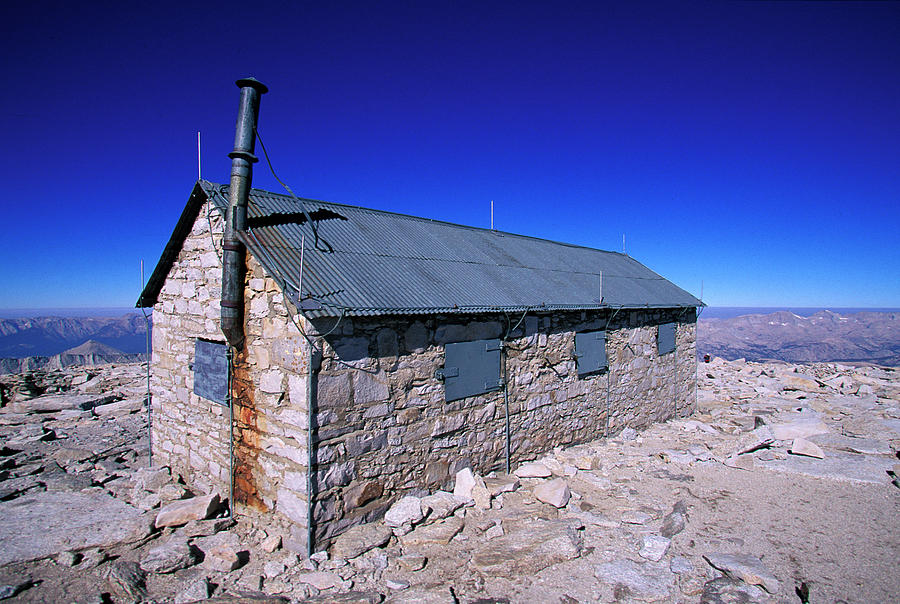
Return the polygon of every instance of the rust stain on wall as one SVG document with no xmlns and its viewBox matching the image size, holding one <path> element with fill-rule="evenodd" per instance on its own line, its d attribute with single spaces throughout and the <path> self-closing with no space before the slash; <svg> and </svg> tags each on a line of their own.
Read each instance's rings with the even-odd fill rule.
<svg viewBox="0 0 900 604">
<path fill-rule="evenodd" d="M 257 423 L 257 407 L 253 396 L 254 388 L 250 368 L 247 362 L 247 350 L 245 342 L 244 348 L 235 356 L 233 363 L 233 377 L 234 431 L 234 493 L 235 501 L 262 511 L 268 509 L 259 496 L 257 485 L 254 477 L 259 470 L 259 431 Z"/>
</svg>

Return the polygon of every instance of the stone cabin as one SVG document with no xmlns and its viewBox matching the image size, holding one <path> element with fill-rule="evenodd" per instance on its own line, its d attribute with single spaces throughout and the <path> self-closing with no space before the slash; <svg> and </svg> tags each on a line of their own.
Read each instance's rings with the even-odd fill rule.
<svg viewBox="0 0 900 604">
<path fill-rule="evenodd" d="M 250 190 L 246 227 L 237 234 L 244 247 L 242 345 L 227 346 L 220 323 L 223 245 L 229 186 L 199 180 L 137 305 L 153 309 L 151 377 L 151 442 L 154 465 L 169 465 L 197 490 L 229 494 L 239 513 L 242 505 L 279 513 L 294 523 L 311 551 L 352 525 L 378 518 L 401 494 L 421 494 L 452 486 L 455 472 L 467 466 L 480 473 L 500 472 L 560 445 L 585 442 L 692 413 L 696 403 L 696 298 L 624 254 L 352 206 Z"/>
</svg>

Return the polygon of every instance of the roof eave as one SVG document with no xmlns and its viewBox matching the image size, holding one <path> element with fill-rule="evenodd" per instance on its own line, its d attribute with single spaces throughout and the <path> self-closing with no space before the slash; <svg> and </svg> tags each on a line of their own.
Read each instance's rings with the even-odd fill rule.
<svg viewBox="0 0 900 604">
<path fill-rule="evenodd" d="M 194 186 L 188 201 L 158 262 L 148 280 L 135 305 L 136 308 L 145 308 L 154 306 L 168 274 L 177 259 L 185 240 L 190 232 L 203 204 L 208 198 L 199 180 Z"/>
</svg>

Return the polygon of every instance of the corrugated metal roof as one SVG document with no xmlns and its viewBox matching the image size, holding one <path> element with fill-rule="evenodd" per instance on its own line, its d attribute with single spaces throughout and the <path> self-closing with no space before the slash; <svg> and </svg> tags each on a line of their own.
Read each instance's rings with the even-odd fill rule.
<svg viewBox="0 0 900 604">
<path fill-rule="evenodd" d="M 535 238 L 329 202 L 302 199 L 302 204 L 317 226 L 320 242 L 315 248 L 313 231 L 302 213 L 301 204 L 289 196 L 252 189 L 248 207 L 248 231 L 240 234 L 244 243 L 269 273 L 283 281 L 287 290 L 295 290 L 299 283 L 301 237 L 305 236 L 302 296 L 318 300 L 323 308 L 306 312 L 310 316 L 367 315 L 385 314 L 510 311 L 530 309 L 587 309 L 609 307 L 690 307 L 703 305 L 698 299 L 626 255 Z M 202 181 L 197 185 L 221 211 L 227 209 L 228 186 Z M 601 271 L 603 300 L 599 302 Z"/>
</svg>

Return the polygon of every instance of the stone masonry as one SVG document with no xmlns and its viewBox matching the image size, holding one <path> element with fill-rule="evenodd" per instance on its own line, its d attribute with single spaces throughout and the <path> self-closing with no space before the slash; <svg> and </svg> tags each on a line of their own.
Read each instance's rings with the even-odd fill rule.
<svg viewBox="0 0 900 604">
<path fill-rule="evenodd" d="M 248 254 L 245 296 L 245 348 L 234 359 L 234 491 L 236 504 L 277 511 L 301 527 L 307 526 L 308 394 L 314 393 L 314 522 L 318 544 L 352 525 L 379 517 L 400 495 L 449 487 L 457 470 L 468 466 L 481 473 L 505 469 L 507 405 L 503 390 L 445 403 L 443 385 L 433 374 L 444 365 L 444 348 L 447 343 L 503 337 L 508 400 L 511 461 L 514 465 L 556 447 L 590 440 L 692 413 L 696 405 L 695 309 L 631 309 L 517 314 L 400 316 L 307 320 L 286 304 L 278 284 Z M 194 490 L 229 493 L 229 409 L 193 394 L 192 360 L 195 338 L 223 341 L 218 325 L 221 264 L 219 248 L 223 225 L 220 215 L 202 208 L 154 306 L 152 380 L 154 465 L 170 465 Z M 606 328 L 609 371 L 578 377 L 575 364 L 574 333 Z M 676 322 L 676 352 L 658 356 L 656 342 L 658 324 Z M 323 347 L 321 370 L 310 375 L 310 340 Z"/>
</svg>

